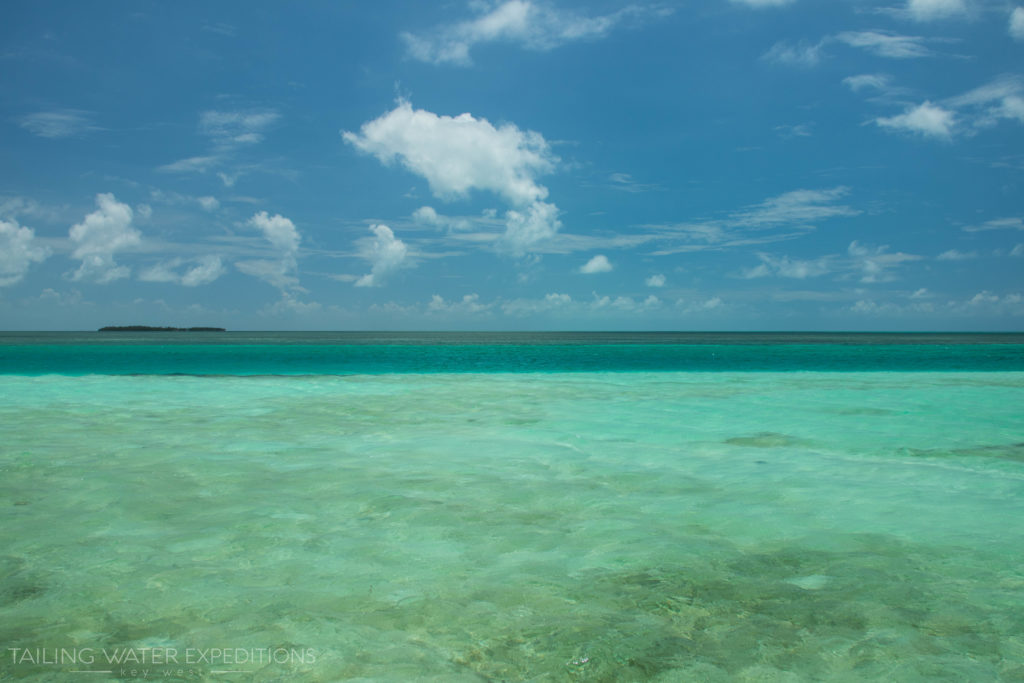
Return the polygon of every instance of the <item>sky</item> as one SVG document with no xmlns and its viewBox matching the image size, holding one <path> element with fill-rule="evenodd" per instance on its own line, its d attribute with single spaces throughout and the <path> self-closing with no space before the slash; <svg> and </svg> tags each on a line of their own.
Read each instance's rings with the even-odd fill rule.
<svg viewBox="0 0 1024 683">
<path fill-rule="evenodd" d="M 6 0 L 0 23 L 0 330 L 72 330 L 131 324 L 225 327 L 242 330 L 1024 330 L 1024 6 L 1001 0 L 703 0 L 671 2 L 484 0 L 441 2 L 198 2 Z"/>
</svg>

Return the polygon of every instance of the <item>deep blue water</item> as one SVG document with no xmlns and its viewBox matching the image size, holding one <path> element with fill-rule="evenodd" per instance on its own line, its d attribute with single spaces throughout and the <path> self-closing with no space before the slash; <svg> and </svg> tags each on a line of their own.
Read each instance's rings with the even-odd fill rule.
<svg viewBox="0 0 1024 683">
<path fill-rule="evenodd" d="M 1024 334 L 667 333 L 380 333 L 376 332 L 82 333 L 0 333 L 0 374 L 60 374 L 325 375 L 460 372 L 701 371 L 1024 371 Z"/>
</svg>

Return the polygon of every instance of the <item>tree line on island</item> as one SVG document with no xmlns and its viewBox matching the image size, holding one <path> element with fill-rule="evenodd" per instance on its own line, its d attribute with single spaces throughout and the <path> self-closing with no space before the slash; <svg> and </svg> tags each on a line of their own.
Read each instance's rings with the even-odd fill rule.
<svg viewBox="0 0 1024 683">
<path fill-rule="evenodd" d="M 107 326 L 99 328 L 98 332 L 225 332 L 226 328 L 214 327 L 189 327 L 185 328 L 173 327 L 159 327 L 139 325 L 132 325 L 128 326 Z"/>
</svg>

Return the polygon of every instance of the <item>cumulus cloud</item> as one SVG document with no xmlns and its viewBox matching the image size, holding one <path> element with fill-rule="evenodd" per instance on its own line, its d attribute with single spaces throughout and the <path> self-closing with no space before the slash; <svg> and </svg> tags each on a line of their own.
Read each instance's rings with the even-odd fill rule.
<svg viewBox="0 0 1024 683">
<path fill-rule="evenodd" d="M 216 211 L 220 206 L 219 202 L 215 197 L 209 196 L 197 197 L 197 201 L 202 208 L 207 211 Z"/>
<path fill-rule="evenodd" d="M 92 122 L 92 113 L 86 111 L 71 109 L 64 109 L 51 111 L 38 112 L 21 117 L 18 122 L 21 127 L 38 136 L 53 139 L 75 137 L 90 131 L 99 130 Z"/>
<path fill-rule="evenodd" d="M 891 117 L 877 117 L 874 122 L 881 127 L 893 130 L 913 133 L 921 136 L 949 140 L 952 136 L 956 120 L 953 112 L 927 101 L 919 105 L 910 108 L 902 114 Z"/>
<path fill-rule="evenodd" d="M 967 7 L 964 0 L 907 0 L 906 13 L 913 19 L 919 21 L 929 21 L 948 18 L 966 13 Z"/>
<path fill-rule="evenodd" d="M 72 275 L 73 279 L 106 283 L 129 276 L 131 270 L 125 266 L 118 266 L 114 260 L 114 253 L 141 245 L 141 233 L 132 226 L 133 212 L 130 206 L 117 201 L 113 193 L 103 193 L 96 196 L 97 210 L 87 215 L 82 222 L 74 225 L 68 232 L 72 241 L 76 246 L 71 256 L 81 260 L 81 265 Z"/>
<path fill-rule="evenodd" d="M 395 109 L 362 126 L 359 134 L 344 132 L 344 139 L 361 151 L 371 154 L 387 165 L 399 160 L 409 170 L 426 179 L 434 195 L 443 199 L 463 198 L 472 190 L 489 190 L 516 204 L 525 204 L 547 198 L 548 190 L 536 182 L 536 176 L 553 170 L 558 160 L 551 152 L 548 144 L 539 133 L 522 130 L 510 123 L 497 128 L 485 119 L 477 119 L 467 112 L 456 117 L 442 116 L 423 110 L 414 110 L 408 101 L 402 100 Z"/>
<path fill-rule="evenodd" d="M 375 237 L 360 241 L 359 247 L 360 256 L 371 263 L 371 272 L 361 277 L 355 281 L 355 286 L 360 287 L 380 286 L 387 275 L 407 265 L 408 249 L 405 243 L 396 237 L 391 229 L 385 225 L 374 225 L 369 228 Z"/>
<path fill-rule="evenodd" d="M 241 261 L 234 264 L 241 272 L 262 279 L 283 292 L 298 288 L 297 267 L 297 254 L 301 236 L 291 220 L 278 214 L 271 216 L 264 210 L 253 215 L 247 222 L 248 226 L 259 230 L 276 251 L 279 258 Z"/>
<path fill-rule="evenodd" d="M 529 251 L 532 247 L 553 237 L 561 226 L 561 221 L 557 217 L 559 213 L 557 207 L 553 204 L 537 201 L 529 205 L 524 211 L 510 210 L 506 212 L 506 230 L 503 240 L 504 245 L 515 255 L 521 255 Z"/>
<path fill-rule="evenodd" d="M 431 206 L 423 206 L 413 212 L 412 217 L 415 222 L 422 225 L 426 225 L 451 231 L 463 231 L 468 230 L 473 226 L 467 219 L 453 217 L 440 214 Z"/>
<path fill-rule="evenodd" d="M 424 34 L 402 33 L 409 55 L 416 59 L 436 64 L 452 64 L 466 66 L 471 65 L 470 49 L 479 44 L 497 42 L 517 44 L 526 49 L 538 51 L 547 51 L 571 42 L 603 38 L 617 25 L 630 18 L 638 18 L 651 14 L 663 14 L 667 11 L 653 11 L 631 5 L 611 14 L 592 17 L 557 10 L 531 0 L 508 0 L 499 4 L 474 3 L 482 11 L 477 17 L 450 25 L 442 26 Z"/>
<path fill-rule="evenodd" d="M 173 282 L 184 286 L 193 287 L 210 283 L 223 275 L 226 269 L 221 258 L 215 255 L 205 255 L 188 261 L 178 258 L 156 264 L 148 269 L 139 273 L 139 280 L 154 282 Z M 178 269 L 184 264 L 195 264 L 180 271 Z"/>
<path fill-rule="evenodd" d="M 662 274 L 654 274 L 645 279 L 645 285 L 649 287 L 656 288 L 660 288 L 665 286 L 666 282 L 666 277 Z"/>
<path fill-rule="evenodd" d="M 410 171 L 426 179 L 433 195 L 447 201 L 465 198 L 474 190 L 493 192 L 513 206 L 506 214 L 506 233 L 502 243 L 515 254 L 525 253 L 534 245 L 554 235 L 559 230 L 558 209 L 554 204 L 545 202 L 549 191 L 537 182 L 537 176 L 553 171 L 558 160 L 541 134 L 531 131 L 523 131 L 511 123 L 496 127 L 485 119 L 478 119 L 467 112 L 456 117 L 442 116 L 423 110 L 414 110 L 408 101 L 401 100 L 393 110 L 361 126 L 360 133 L 343 132 L 345 141 L 387 165 L 398 162 Z M 428 211 L 420 217 L 431 218 Z"/>
<path fill-rule="evenodd" d="M 448 302 L 443 299 L 440 295 L 434 294 L 428 304 L 427 309 L 428 313 L 451 314 L 477 314 L 486 312 L 492 309 L 494 304 L 485 304 L 480 302 L 478 293 L 464 295 L 461 300 Z"/>
<path fill-rule="evenodd" d="M 887 31 L 873 30 L 874 31 L 844 32 L 836 35 L 836 39 L 850 46 L 860 48 L 878 56 L 899 59 L 918 58 L 930 56 L 934 54 L 924 45 L 924 38 L 917 36 L 906 36 Z"/>
<path fill-rule="evenodd" d="M 49 256 L 50 252 L 46 247 L 36 244 L 34 231 L 27 227 L 19 226 L 17 222 L 13 220 L 8 221 L 0 220 L 0 286 L 7 286 L 12 285 L 20 281 L 28 271 L 32 263 L 40 263 Z"/>
<path fill-rule="evenodd" d="M 1024 7 L 1017 7 L 1011 12 L 1009 23 L 1009 33 L 1014 39 L 1024 41 Z"/>
<path fill-rule="evenodd" d="M 523 316 L 540 313 L 544 313 L 569 307 L 574 303 L 570 295 L 562 293 L 549 293 L 541 300 L 518 299 L 504 303 L 502 307 L 503 312 L 510 315 Z"/>
<path fill-rule="evenodd" d="M 613 270 L 613 266 L 605 255 L 598 254 L 594 256 L 585 264 L 579 268 L 579 272 L 583 274 L 596 274 L 609 272 Z"/>
</svg>

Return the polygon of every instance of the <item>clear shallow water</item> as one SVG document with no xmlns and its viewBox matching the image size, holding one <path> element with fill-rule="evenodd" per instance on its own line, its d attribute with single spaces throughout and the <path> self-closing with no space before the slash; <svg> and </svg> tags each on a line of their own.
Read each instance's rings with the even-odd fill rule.
<svg viewBox="0 0 1024 683">
<path fill-rule="evenodd" d="M 131 649 L 289 648 L 314 651 L 313 661 L 223 666 L 243 673 L 218 675 L 201 663 L 196 677 L 232 680 L 722 680 L 1012 680 L 1024 674 L 1024 375 L 1018 372 L 523 372 L 269 376 L 0 376 L 0 640 L 4 648 Z M 73 665 L 13 662 L 5 649 L 0 672 L 25 680 L 67 680 Z"/>
</svg>

